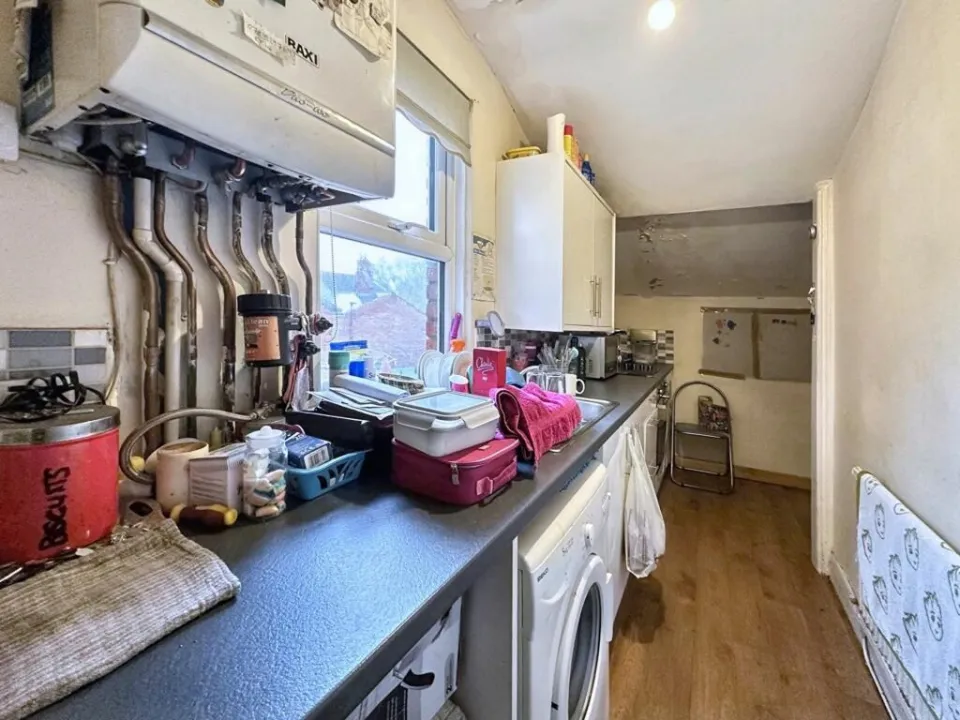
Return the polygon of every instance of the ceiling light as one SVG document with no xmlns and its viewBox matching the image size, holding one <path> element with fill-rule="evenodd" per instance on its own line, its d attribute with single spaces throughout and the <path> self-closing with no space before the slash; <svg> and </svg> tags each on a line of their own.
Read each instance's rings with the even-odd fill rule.
<svg viewBox="0 0 960 720">
<path fill-rule="evenodd" d="M 673 0 L 657 0 L 650 8 L 648 15 L 648 24 L 653 30 L 662 31 L 670 27 L 674 21 L 676 16 L 676 7 Z"/>
</svg>

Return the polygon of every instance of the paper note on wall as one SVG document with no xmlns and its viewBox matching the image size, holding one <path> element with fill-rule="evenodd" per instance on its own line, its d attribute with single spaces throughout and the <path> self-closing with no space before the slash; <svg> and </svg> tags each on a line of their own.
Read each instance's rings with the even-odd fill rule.
<svg viewBox="0 0 960 720">
<path fill-rule="evenodd" d="M 491 302 L 495 302 L 496 269 L 495 252 L 495 244 L 493 240 L 477 235 L 473 235 L 473 285 L 472 294 L 473 300 Z"/>
<path fill-rule="evenodd" d="M 754 353 L 752 339 L 752 324 L 753 312 L 749 310 L 712 308 L 702 308 L 703 318 L 703 333 L 701 373 L 742 378 L 754 376 Z"/>
</svg>

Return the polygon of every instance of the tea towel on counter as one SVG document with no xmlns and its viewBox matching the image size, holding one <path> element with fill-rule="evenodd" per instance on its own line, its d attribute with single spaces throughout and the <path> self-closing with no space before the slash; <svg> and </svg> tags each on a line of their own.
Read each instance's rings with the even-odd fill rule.
<svg viewBox="0 0 960 720">
<path fill-rule="evenodd" d="M 574 397 L 544 390 L 531 383 L 519 389 L 512 386 L 491 390 L 489 396 L 496 404 L 501 416 L 500 428 L 504 436 L 516 438 L 520 441 L 520 459 L 537 464 L 552 447 L 571 439 L 582 420 L 582 412 Z"/>
<path fill-rule="evenodd" d="M 239 592 L 240 582 L 217 556 L 181 535 L 173 521 L 165 520 L 155 528 L 135 535 L 115 545 L 102 546 L 92 554 L 58 566 L 17 585 L 0 590 L 0 720 L 20 719 L 57 701 L 90 682 L 104 676 L 164 636 Z"/>
<path fill-rule="evenodd" d="M 960 720 L 960 555 L 915 515 L 869 472 L 860 473 L 858 536 L 858 561 L 861 605 L 868 633 L 904 698 L 917 718 L 935 717 L 939 720 Z"/>
</svg>

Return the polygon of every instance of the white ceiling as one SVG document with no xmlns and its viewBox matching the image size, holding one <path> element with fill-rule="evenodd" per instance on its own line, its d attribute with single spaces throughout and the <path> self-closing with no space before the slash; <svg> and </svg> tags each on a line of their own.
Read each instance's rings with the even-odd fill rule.
<svg viewBox="0 0 960 720">
<path fill-rule="evenodd" d="M 730 297 L 804 297 L 812 283 L 812 248 L 809 234 L 813 216 L 812 203 L 617 219 L 616 291 L 618 295 Z"/>
<path fill-rule="evenodd" d="M 677 0 L 679 14 L 672 28 L 658 34 L 646 26 L 647 0 L 448 0 L 511 96 L 529 139 L 544 147 L 546 116 L 565 111 L 599 175 L 599 187 L 620 214 L 628 216 L 769 205 L 810 200 L 816 182 L 830 177 L 872 84 L 900 0 Z"/>
</svg>

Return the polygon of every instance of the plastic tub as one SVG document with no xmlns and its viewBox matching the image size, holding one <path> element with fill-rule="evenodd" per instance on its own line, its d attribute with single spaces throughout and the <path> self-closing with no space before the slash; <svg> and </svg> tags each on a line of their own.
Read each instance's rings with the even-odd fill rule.
<svg viewBox="0 0 960 720">
<path fill-rule="evenodd" d="M 462 393 L 443 390 L 423 394 L 395 402 L 394 407 L 394 437 L 400 442 L 433 457 L 441 457 L 489 442 L 495 437 L 499 422 L 499 413 L 494 403 L 489 399 Z"/>
<path fill-rule="evenodd" d="M 287 468 L 286 473 L 286 479 L 288 487 L 291 493 L 302 500 L 313 500 L 329 492 L 358 479 L 360 475 L 366 455 L 368 451 L 357 451 L 336 457 L 317 467 L 310 469 Z"/>
</svg>

